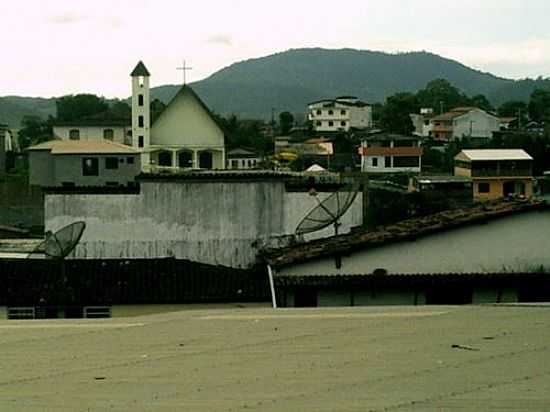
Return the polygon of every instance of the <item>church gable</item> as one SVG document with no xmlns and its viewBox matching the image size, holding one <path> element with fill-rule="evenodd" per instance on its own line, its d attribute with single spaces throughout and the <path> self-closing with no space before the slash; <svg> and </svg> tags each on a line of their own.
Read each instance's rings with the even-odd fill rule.
<svg viewBox="0 0 550 412">
<path fill-rule="evenodd" d="M 207 108 L 189 86 L 184 85 L 152 126 L 151 131 L 151 144 L 156 145 L 223 148 L 224 146 L 224 134 L 222 130 L 218 125 Z"/>
</svg>

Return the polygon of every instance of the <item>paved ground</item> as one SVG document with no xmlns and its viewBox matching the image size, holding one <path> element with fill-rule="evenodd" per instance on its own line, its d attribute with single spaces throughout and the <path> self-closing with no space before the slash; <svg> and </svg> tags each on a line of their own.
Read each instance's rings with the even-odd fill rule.
<svg viewBox="0 0 550 412">
<path fill-rule="evenodd" d="M 417 307 L 280 310 L 254 307 L 238 309 L 205 309 L 94 321 L 59 320 L 55 321 L 0 321 L 0 411 L 6 411 L 411 411 L 550 411 L 550 307 Z"/>
</svg>

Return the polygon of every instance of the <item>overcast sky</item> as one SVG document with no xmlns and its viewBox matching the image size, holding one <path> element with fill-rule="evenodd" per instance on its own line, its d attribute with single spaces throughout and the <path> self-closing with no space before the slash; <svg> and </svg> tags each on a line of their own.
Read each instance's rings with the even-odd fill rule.
<svg viewBox="0 0 550 412">
<path fill-rule="evenodd" d="M 425 50 L 458 60 L 466 65 L 504 77 L 515 78 L 550 76 L 550 2 L 546 0 L 357 0 L 337 1 L 282 0 L 267 2 L 259 0 L 89 0 L 0 0 L 0 49 L 2 57 L 0 65 L 0 95 L 56 96 L 70 93 L 91 92 L 110 97 L 124 97 L 130 94 L 129 74 L 138 60 L 143 59 L 152 74 L 152 85 L 181 83 L 181 73 L 175 70 L 185 58 L 193 69 L 188 75 L 188 81 L 200 80 L 226 66 L 244 59 L 263 56 L 293 48 L 310 47 L 339 48 L 347 47 L 391 52 Z"/>
</svg>

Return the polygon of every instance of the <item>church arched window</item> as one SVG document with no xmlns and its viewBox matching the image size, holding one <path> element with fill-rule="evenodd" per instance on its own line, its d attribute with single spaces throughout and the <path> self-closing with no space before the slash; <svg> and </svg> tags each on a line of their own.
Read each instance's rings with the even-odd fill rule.
<svg viewBox="0 0 550 412">
<path fill-rule="evenodd" d="M 210 152 L 204 151 L 206 152 L 201 152 L 199 156 L 199 168 L 204 169 L 212 169 L 213 167 L 213 156 L 211 152 Z"/>
<path fill-rule="evenodd" d="M 114 138 L 114 133 L 113 129 L 104 129 L 103 134 L 103 138 L 107 140 L 111 140 L 111 142 Z"/>
</svg>

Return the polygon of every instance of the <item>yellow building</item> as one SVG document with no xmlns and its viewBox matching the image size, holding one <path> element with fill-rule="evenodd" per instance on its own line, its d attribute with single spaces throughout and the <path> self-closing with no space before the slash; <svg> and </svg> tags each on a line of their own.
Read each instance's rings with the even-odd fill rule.
<svg viewBox="0 0 550 412">
<path fill-rule="evenodd" d="M 532 170 L 533 158 L 523 150 L 519 149 L 478 149 L 474 150 L 462 150 L 455 158 L 455 166 L 454 175 L 459 176 L 470 177 L 473 182 L 473 195 L 475 200 L 491 200 L 509 196 L 522 196 L 529 198 L 533 196 L 533 174 Z"/>
</svg>

